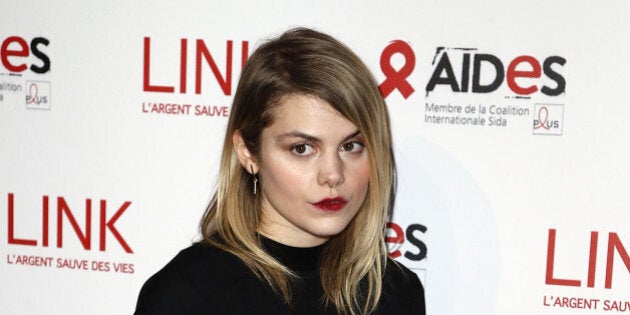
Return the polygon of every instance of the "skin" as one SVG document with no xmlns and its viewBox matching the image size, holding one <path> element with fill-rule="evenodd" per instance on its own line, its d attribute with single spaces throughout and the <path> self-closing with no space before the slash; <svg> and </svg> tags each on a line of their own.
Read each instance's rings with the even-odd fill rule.
<svg viewBox="0 0 630 315">
<path fill-rule="evenodd" d="M 247 149 L 239 132 L 233 135 L 234 146 L 241 164 L 249 172 L 253 169 L 257 174 L 262 192 L 262 224 L 258 232 L 273 240 L 286 245 L 297 247 L 312 247 L 323 243 L 333 236 L 341 232 L 356 215 L 367 194 L 370 172 L 368 155 L 357 127 L 332 108 L 329 104 L 319 98 L 303 95 L 292 95 L 284 98 L 278 107 L 272 124 L 263 130 L 261 137 L 261 147 L 260 156 L 254 157 Z M 335 211 L 321 209 L 314 204 L 326 198 L 341 197 L 347 201 L 344 207 Z"/>
</svg>

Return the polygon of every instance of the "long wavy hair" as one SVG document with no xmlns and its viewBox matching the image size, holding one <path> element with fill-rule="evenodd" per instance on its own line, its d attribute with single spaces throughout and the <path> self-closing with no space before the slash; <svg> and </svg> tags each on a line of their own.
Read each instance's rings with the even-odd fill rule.
<svg viewBox="0 0 630 315">
<path fill-rule="evenodd" d="M 387 109 L 373 76 L 363 62 L 347 47 L 331 36 L 307 28 L 296 28 L 264 43 L 253 52 L 242 72 L 232 105 L 223 147 L 217 189 L 200 223 L 200 227 L 204 240 L 239 257 L 255 275 L 266 282 L 291 305 L 291 282 L 297 275 L 264 251 L 258 232 L 261 222 L 261 194 L 252 194 L 251 175 L 238 161 L 232 138 L 235 131 L 240 133 L 250 153 L 259 158 L 262 130 L 274 122 L 274 110 L 284 96 L 295 94 L 313 96 L 325 101 L 356 126 L 364 139 L 369 158 L 370 170 L 369 186 L 366 198 L 356 215 L 342 232 L 330 239 L 320 259 L 320 276 L 324 291 L 324 301 L 335 306 L 340 314 L 368 314 L 376 310 L 383 286 L 382 278 L 387 258 L 385 239 L 385 225 L 395 196 L 395 167 L 391 147 L 391 134 Z"/>
</svg>

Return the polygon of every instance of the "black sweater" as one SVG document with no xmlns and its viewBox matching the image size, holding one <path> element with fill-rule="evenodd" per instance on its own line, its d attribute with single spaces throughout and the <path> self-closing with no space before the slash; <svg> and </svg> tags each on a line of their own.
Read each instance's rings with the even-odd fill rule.
<svg viewBox="0 0 630 315">
<path fill-rule="evenodd" d="M 205 243 L 199 243 L 183 250 L 161 270 L 151 277 L 142 287 L 135 311 L 135 315 L 201 314 L 338 314 L 333 306 L 326 307 L 321 303 L 323 291 L 317 270 L 318 259 L 325 245 L 309 248 L 298 248 L 286 246 L 263 237 L 263 245 L 269 253 L 299 275 L 302 279 L 292 286 L 292 307 L 287 305 L 282 297 L 271 289 L 268 284 L 255 276 L 238 257 Z M 425 315 L 425 308 L 423 287 L 415 274 L 403 266 L 388 260 L 384 278 L 383 292 L 376 314 L 399 315 L 409 314 Z"/>
</svg>

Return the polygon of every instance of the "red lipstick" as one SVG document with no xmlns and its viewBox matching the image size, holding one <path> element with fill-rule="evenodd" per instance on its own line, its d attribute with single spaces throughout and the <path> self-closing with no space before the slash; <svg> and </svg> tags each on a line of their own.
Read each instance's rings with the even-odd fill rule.
<svg viewBox="0 0 630 315">
<path fill-rule="evenodd" d="M 323 199 L 316 203 L 313 203 L 314 206 L 324 211 L 338 211 L 342 209 L 347 203 L 347 202 L 348 201 L 341 197 L 337 197 L 333 198 L 327 198 Z"/>
</svg>

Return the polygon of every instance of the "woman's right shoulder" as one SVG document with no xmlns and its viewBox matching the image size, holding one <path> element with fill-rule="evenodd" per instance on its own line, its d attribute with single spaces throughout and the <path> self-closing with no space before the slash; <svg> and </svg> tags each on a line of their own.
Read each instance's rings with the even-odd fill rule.
<svg viewBox="0 0 630 315">
<path fill-rule="evenodd" d="M 176 272 L 182 276 L 195 278 L 204 277 L 210 275 L 221 275 L 245 266 L 239 258 L 232 254 L 206 242 L 198 242 L 180 251 L 163 269 L 158 272 Z"/>
<path fill-rule="evenodd" d="M 253 276 L 243 262 L 236 256 L 205 242 L 200 242 L 180 251 L 177 255 L 160 270 L 148 279 L 141 289 L 136 307 L 136 314 L 172 314 L 176 313 L 185 314 L 185 309 L 194 309 L 200 301 L 207 301 L 214 296 L 221 296 L 221 293 Z"/>
<path fill-rule="evenodd" d="M 241 275 L 243 269 L 247 268 L 237 256 L 225 251 L 205 242 L 200 242 L 194 244 L 187 248 L 182 250 L 167 264 L 147 281 L 174 283 L 171 282 L 185 282 L 190 285 L 201 284 L 208 286 L 206 280 L 212 280 L 212 283 L 222 284 L 223 280 L 230 281 L 230 277 L 234 275 Z"/>
</svg>

